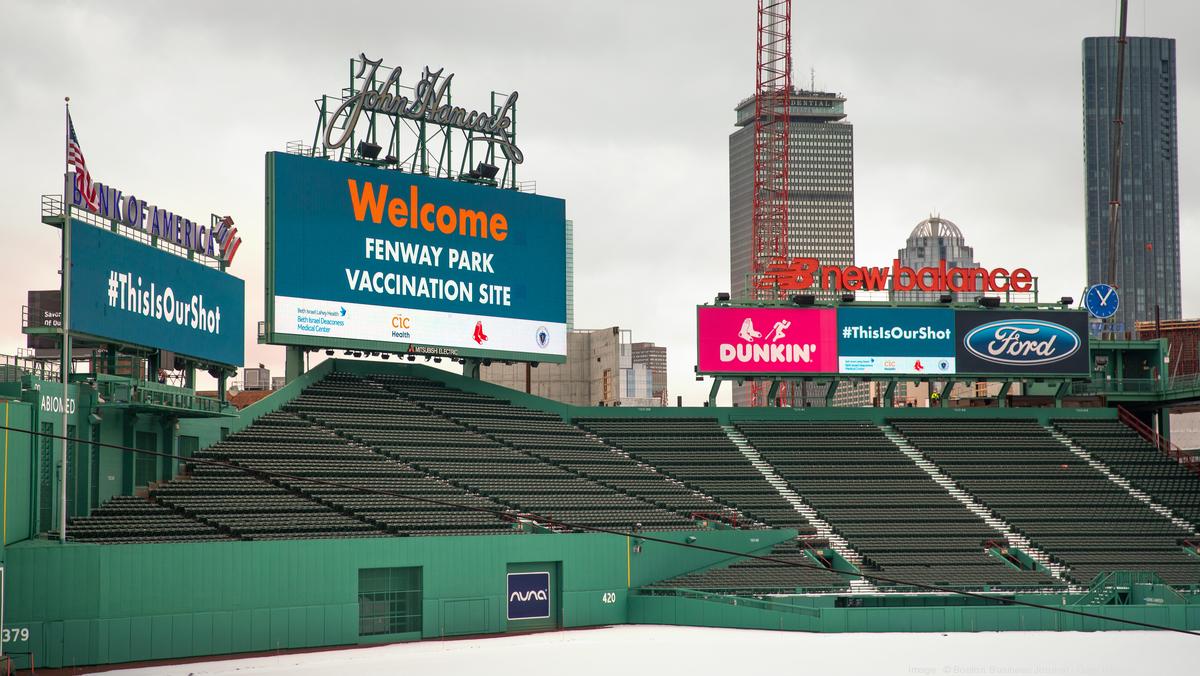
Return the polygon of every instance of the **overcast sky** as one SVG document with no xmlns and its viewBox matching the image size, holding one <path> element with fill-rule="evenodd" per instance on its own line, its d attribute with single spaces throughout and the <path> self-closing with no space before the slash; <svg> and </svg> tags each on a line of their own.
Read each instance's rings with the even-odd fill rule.
<svg viewBox="0 0 1200 676">
<path fill-rule="evenodd" d="M 345 86 L 349 58 L 363 52 L 414 73 L 424 64 L 454 72 L 455 104 L 483 107 L 491 90 L 520 92 L 521 179 L 536 181 L 539 192 L 564 198 L 575 225 L 576 327 L 620 326 L 669 348 L 671 392 L 696 405 L 708 390 L 694 379 L 694 307 L 728 286 L 728 136 L 734 129 L 734 105 L 754 89 L 755 7 L 753 0 L 602 2 L 211 2 L 184 3 L 5 1 L 0 29 L 0 109 L 8 141 L 0 154 L 0 222 L 4 265 L 0 275 L 0 354 L 24 345 L 19 318 L 27 289 L 58 288 L 58 231 L 39 223 L 39 195 L 57 190 L 63 168 L 63 97 L 70 95 L 76 128 L 93 176 L 197 220 L 216 212 L 234 215 L 244 242 L 232 271 L 247 281 L 246 364 L 264 363 L 282 375 L 283 348 L 256 345 L 253 329 L 262 317 L 264 153 L 314 135 L 316 95 Z M 807 87 L 811 67 L 817 87 L 843 93 L 855 134 L 857 259 L 860 265 L 889 263 L 913 226 L 934 211 L 957 223 L 985 267 L 1024 265 L 1040 276 L 1044 299 L 1078 295 L 1085 283 L 1080 41 L 1086 36 L 1115 34 L 1115 1 L 809 2 L 793 1 L 794 82 Z M 1184 314 L 1200 315 L 1200 277 L 1188 265 L 1200 256 L 1199 135 L 1192 121 L 1200 101 L 1200 2 L 1132 1 L 1129 33 L 1177 38 L 1179 148 Z"/>
</svg>

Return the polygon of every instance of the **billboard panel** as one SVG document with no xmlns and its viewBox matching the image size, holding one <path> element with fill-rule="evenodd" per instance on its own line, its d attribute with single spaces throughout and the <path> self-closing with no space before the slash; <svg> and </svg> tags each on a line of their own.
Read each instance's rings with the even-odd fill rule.
<svg viewBox="0 0 1200 676">
<path fill-rule="evenodd" d="M 550 572 L 527 572 L 525 573 L 507 573 L 507 620 L 542 619 L 550 617 Z"/>
<path fill-rule="evenodd" d="M 820 308 L 759 308 L 722 306 L 714 307 L 698 307 L 698 372 L 714 374 L 756 374 L 777 373 L 795 375 L 837 372 L 837 322 L 835 310 Z"/>
<path fill-rule="evenodd" d="M 1081 311 L 1048 311 L 958 310 L 955 321 L 957 367 L 960 373 L 981 374 L 1027 374 L 1033 376 L 1071 375 L 1086 376 L 1089 372 L 1087 312 Z"/>
<path fill-rule="evenodd" d="M 838 372 L 845 374 L 908 374 L 926 376 L 955 373 L 954 311 L 946 308 L 878 308 L 854 307 L 838 309 Z"/>
<path fill-rule="evenodd" d="M 233 276 L 97 227 L 73 220 L 71 243 L 70 331 L 113 341 L 162 349 L 210 362 L 241 366 L 244 358 L 244 282 Z"/>
<path fill-rule="evenodd" d="M 560 199 L 358 165 L 270 152 L 267 157 L 268 191 L 267 303 L 269 340 L 277 343 L 400 351 L 417 345 L 448 349 L 448 355 L 499 356 L 563 362 L 566 352 L 565 203 Z"/>
</svg>

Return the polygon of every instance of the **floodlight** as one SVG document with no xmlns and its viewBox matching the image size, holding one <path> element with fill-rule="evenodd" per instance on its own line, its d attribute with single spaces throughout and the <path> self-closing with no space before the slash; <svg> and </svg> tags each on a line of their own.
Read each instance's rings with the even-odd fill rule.
<svg viewBox="0 0 1200 676">
<path fill-rule="evenodd" d="M 366 141 L 361 141 L 357 147 L 358 153 L 361 157 L 372 160 L 376 160 L 378 157 L 382 149 L 380 145 Z"/>
</svg>

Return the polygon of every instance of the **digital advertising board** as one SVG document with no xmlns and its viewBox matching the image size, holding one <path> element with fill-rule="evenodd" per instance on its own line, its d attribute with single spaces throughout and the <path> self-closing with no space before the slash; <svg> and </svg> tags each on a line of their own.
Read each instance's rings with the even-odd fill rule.
<svg viewBox="0 0 1200 676">
<path fill-rule="evenodd" d="M 563 362 L 566 354 L 566 276 L 565 203 L 561 199 L 347 163 L 280 153 L 267 154 L 267 342 L 318 347 L 356 348 L 396 352 L 429 348 L 435 354 Z"/>
<path fill-rule="evenodd" d="M 910 376 L 915 380 L 996 376 L 1053 377 L 1088 377 L 1087 312 L 1075 310 L 1002 310 L 899 306 L 857 306 L 833 308 L 698 306 L 698 346 L 697 373 L 706 375 L 798 377 L 807 376 Z"/>
<path fill-rule="evenodd" d="M 957 364 L 961 372 L 976 374 L 1084 375 L 1089 375 L 1088 316 L 1085 311 L 992 311 L 958 310 L 955 319 Z"/>
<path fill-rule="evenodd" d="M 112 341 L 163 349 L 203 361 L 241 367 L 244 360 L 244 281 L 231 275 L 101 228 L 73 220 L 71 231 L 70 331 Z"/>
<path fill-rule="evenodd" d="M 700 373 L 719 374 L 759 374 L 774 373 L 799 375 L 837 372 L 837 319 L 835 310 L 820 308 L 701 306 L 698 310 L 698 364 Z"/>
<path fill-rule="evenodd" d="M 925 376 L 955 373 L 954 311 L 947 308 L 852 307 L 838 309 L 838 372 L 842 374 L 907 374 Z"/>
</svg>

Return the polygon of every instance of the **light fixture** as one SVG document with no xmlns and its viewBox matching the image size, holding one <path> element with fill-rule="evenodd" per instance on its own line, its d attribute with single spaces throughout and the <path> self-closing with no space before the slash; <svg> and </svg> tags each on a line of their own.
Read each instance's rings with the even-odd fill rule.
<svg viewBox="0 0 1200 676">
<path fill-rule="evenodd" d="M 498 173 L 500 167 L 484 162 L 480 162 L 469 174 L 470 178 L 475 178 L 489 180 L 494 180 Z"/>
<path fill-rule="evenodd" d="M 327 356 L 333 356 L 334 354 L 334 350 L 330 349 L 328 349 L 324 351 Z"/>
<path fill-rule="evenodd" d="M 941 294 L 939 297 L 939 302 L 944 304 L 948 304 L 953 302 L 954 298 L 951 294 Z"/>
<path fill-rule="evenodd" d="M 996 308 L 1000 306 L 1000 300 L 998 297 L 990 296 L 981 296 L 976 299 L 978 304 L 982 307 L 989 308 Z"/>
<path fill-rule="evenodd" d="M 792 296 L 791 300 L 794 304 L 800 306 L 811 306 L 815 304 L 815 296 L 811 294 L 800 294 Z"/>
<path fill-rule="evenodd" d="M 841 296 L 841 303 L 850 303 L 855 301 L 855 293 L 843 293 Z"/>
<path fill-rule="evenodd" d="M 380 145 L 367 141 L 361 141 L 357 147 L 358 153 L 361 157 L 372 160 L 376 160 L 378 157 L 382 149 Z"/>
<path fill-rule="evenodd" d="M 382 357 L 384 360 L 388 360 L 390 358 L 390 354 L 386 353 L 384 353 L 383 352 Z"/>
<path fill-rule="evenodd" d="M 1064 296 L 1060 298 L 1059 302 L 1063 307 L 1067 307 L 1071 306 L 1074 302 L 1074 297 Z"/>
<path fill-rule="evenodd" d="M 718 292 L 716 298 L 716 302 L 728 302 L 731 300 L 731 296 L 729 292 Z"/>
</svg>

